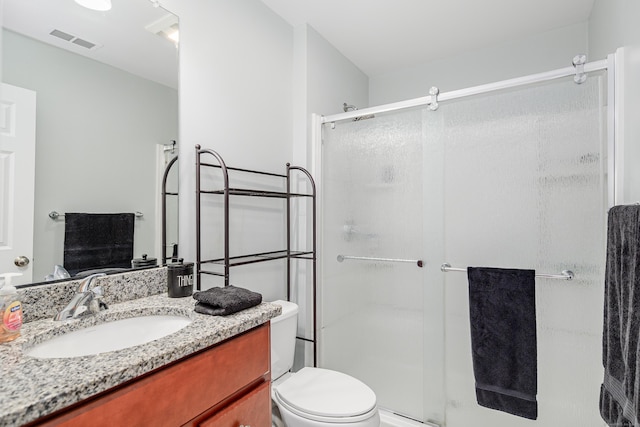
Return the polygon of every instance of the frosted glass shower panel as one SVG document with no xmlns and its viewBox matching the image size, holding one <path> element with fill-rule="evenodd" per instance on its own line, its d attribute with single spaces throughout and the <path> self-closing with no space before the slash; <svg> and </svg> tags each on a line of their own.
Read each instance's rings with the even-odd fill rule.
<svg viewBox="0 0 640 427">
<path fill-rule="evenodd" d="M 599 369 L 603 274 L 606 197 L 604 105 L 605 79 L 592 75 L 583 85 L 577 85 L 570 79 L 441 104 L 438 118 L 430 117 L 431 129 L 429 143 L 444 147 L 445 241 L 446 261 L 457 267 L 478 266 L 534 269 L 538 272 L 557 274 L 566 269 L 575 271 L 573 282 L 536 278 L 536 299 L 538 350 L 538 386 L 539 422 L 543 425 L 581 426 L 594 425 L 598 418 L 598 376 L 584 374 Z M 526 420 L 506 419 L 497 413 L 479 407 L 475 401 L 470 345 L 466 274 L 445 273 L 446 305 L 446 355 L 455 355 L 447 360 L 447 390 L 457 404 L 448 408 L 447 423 L 453 426 L 478 425 L 513 427 L 528 425 Z M 591 408 L 576 414 L 566 408 Z"/>
<path fill-rule="evenodd" d="M 322 366 L 346 372 L 362 380 L 375 390 L 381 406 L 422 419 L 423 393 L 423 269 L 413 263 L 366 260 L 337 260 L 337 255 L 410 260 L 421 259 L 423 246 L 422 231 L 422 120 L 420 111 L 412 111 L 365 120 L 337 123 L 334 130 L 326 124 L 323 134 L 323 327 Z"/>
</svg>

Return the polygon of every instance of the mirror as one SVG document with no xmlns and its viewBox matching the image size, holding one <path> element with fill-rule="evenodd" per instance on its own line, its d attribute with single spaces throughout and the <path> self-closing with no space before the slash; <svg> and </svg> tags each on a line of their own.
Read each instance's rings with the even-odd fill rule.
<svg viewBox="0 0 640 427">
<path fill-rule="evenodd" d="M 72 0 L 3 0 L 2 79 L 4 83 L 33 91 L 36 95 L 35 126 L 35 189 L 33 196 L 33 249 L 29 266 L 31 274 L 14 280 L 14 284 L 38 283 L 54 272 L 55 265 L 63 265 L 65 238 L 65 213 L 139 213 L 134 219 L 133 258 L 140 259 L 144 253 L 161 263 L 161 185 L 165 165 L 177 154 L 178 126 L 178 57 L 177 40 L 168 39 L 178 27 L 177 17 L 148 0 L 114 0 L 110 11 L 89 10 Z M 168 247 L 177 243 L 177 198 L 168 201 Z M 28 270 L 14 266 L 12 262 L 3 261 L 0 273 Z M 168 190 L 177 192 L 177 171 L 171 171 Z"/>
</svg>

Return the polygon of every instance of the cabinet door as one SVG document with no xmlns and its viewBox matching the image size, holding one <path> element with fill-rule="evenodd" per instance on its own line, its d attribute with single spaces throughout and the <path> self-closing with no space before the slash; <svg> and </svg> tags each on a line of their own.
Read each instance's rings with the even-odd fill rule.
<svg viewBox="0 0 640 427">
<path fill-rule="evenodd" d="M 234 402 L 210 418 L 200 423 L 198 427 L 271 427 L 271 409 L 270 386 L 270 382 L 265 382 L 244 397 Z"/>
</svg>

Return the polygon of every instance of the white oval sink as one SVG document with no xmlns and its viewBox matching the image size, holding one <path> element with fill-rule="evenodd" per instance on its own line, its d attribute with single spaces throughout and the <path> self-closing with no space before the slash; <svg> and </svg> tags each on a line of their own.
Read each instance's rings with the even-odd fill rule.
<svg viewBox="0 0 640 427">
<path fill-rule="evenodd" d="M 25 351 L 26 355 L 38 358 L 66 358 L 100 354 L 101 353 L 119 350 L 147 343 L 166 336 L 178 331 L 191 323 L 191 319 L 183 316 L 169 315 L 150 315 L 130 318 L 103 323 L 60 335 L 38 344 Z"/>
</svg>

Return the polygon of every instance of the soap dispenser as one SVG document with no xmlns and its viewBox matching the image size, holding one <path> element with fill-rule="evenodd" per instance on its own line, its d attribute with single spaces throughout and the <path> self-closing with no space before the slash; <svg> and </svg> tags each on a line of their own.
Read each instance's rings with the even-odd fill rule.
<svg viewBox="0 0 640 427">
<path fill-rule="evenodd" d="M 0 343 L 12 341 L 20 336 L 20 330 L 23 322 L 22 303 L 18 301 L 16 288 L 11 283 L 11 277 L 23 275 L 20 273 L 6 273 L 0 275 L 0 308 L 1 323 L 0 326 Z"/>
</svg>

